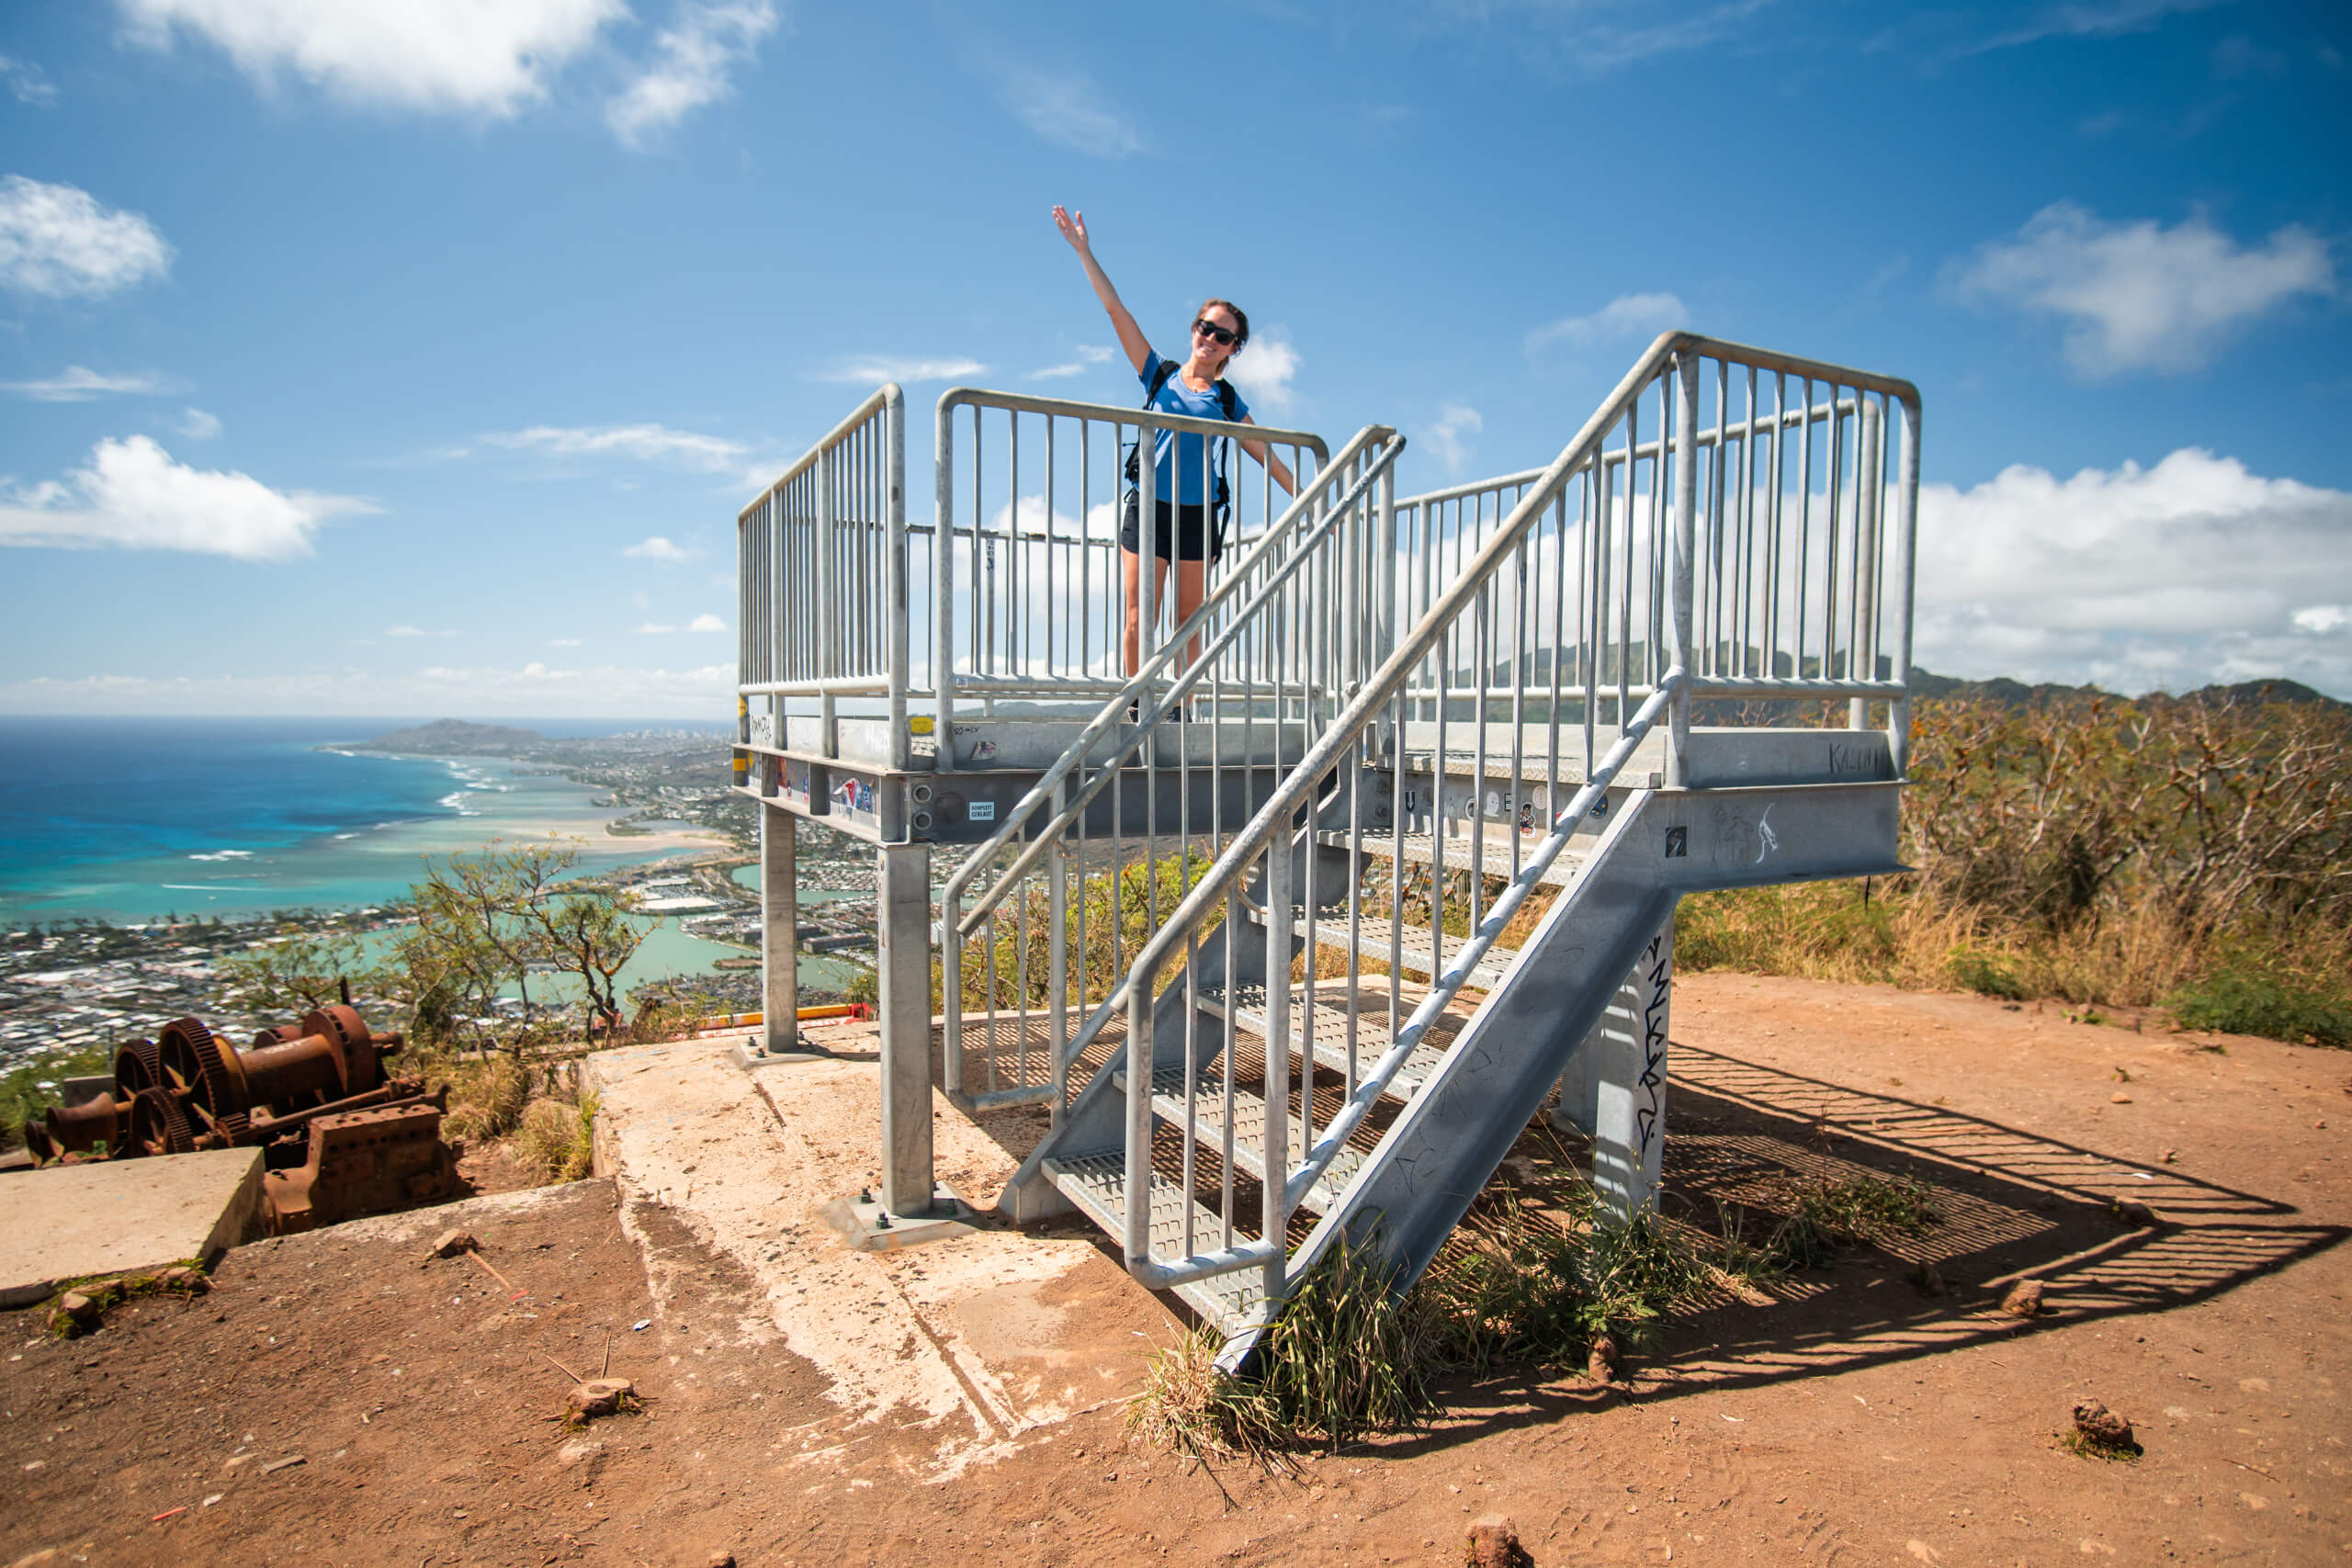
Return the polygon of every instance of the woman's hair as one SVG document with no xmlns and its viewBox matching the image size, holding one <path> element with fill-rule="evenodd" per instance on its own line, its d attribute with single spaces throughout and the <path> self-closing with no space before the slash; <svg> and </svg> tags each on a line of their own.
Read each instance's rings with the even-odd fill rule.
<svg viewBox="0 0 2352 1568">
<path fill-rule="evenodd" d="M 1213 308 L 1222 308 L 1232 314 L 1238 329 L 1233 351 L 1237 354 L 1249 340 L 1250 334 L 1249 320 L 1245 311 L 1228 300 L 1214 297 L 1204 300 L 1195 316 L 1204 316 L 1206 311 Z"/>
</svg>

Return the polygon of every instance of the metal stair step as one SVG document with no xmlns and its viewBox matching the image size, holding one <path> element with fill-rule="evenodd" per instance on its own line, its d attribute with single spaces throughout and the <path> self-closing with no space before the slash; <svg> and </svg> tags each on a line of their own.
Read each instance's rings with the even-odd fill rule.
<svg viewBox="0 0 2352 1568">
<path fill-rule="evenodd" d="M 1486 829 L 1483 865 L 1478 858 L 1479 838 L 1467 833 L 1435 837 L 1426 833 L 1396 834 L 1365 830 L 1359 842 L 1365 856 L 1395 860 L 1401 854 L 1407 865 L 1427 867 L 1432 863 L 1434 846 L 1442 846 L 1442 867 L 1448 871 L 1481 869 L 1485 874 L 1508 877 L 1514 874 L 1514 853 L 1522 866 L 1542 840 L 1541 837 L 1522 836 L 1503 825 L 1491 825 Z M 1573 880 L 1584 859 L 1587 847 L 1572 839 L 1538 880 L 1541 886 L 1566 886 Z M 1322 847 L 1345 851 L 1358 840 L 1348 831 L 1318 830 L 1316 840 Z"/>
<path fill-rule="evenodd" d="M 1314 935 L 1317 945 L 1346 951 L 1351 946 L 1362 956 L 1386 964 L 1392 957 L 1392 926 L 1386 917 L 1360 913 L 1352 934 L 1345 909 L 1326 911 L 1315 923 Z M 1427 926 L 1407 920 L 1393 952 L 1400 969 L 1435 978 L 1442 970 L 1432 963 L 1432 941 Z M 1471 973 L 1465 984 L 1488 991 L 1498 986 L 1518 955 L 1518 949 L 1496 945 Z M 1447 957 L 1456 955 L 1468 940 L 1447 933 L 1443 938 Z M 1253 906 L 1244 908 L 1247 919 L 1264 925 L 1264 912 Z M 1294 930 L 1304 932 L 1307 927 L 1303 908 L 1294 913 Z"/>
<path fill-rule="evenodd" d="M 1125 1236 L 1125 1162 L 1121 1150 L 1046 1159 L 1042 1168 L 1063 1194 L 1114 1239 Z M 1167 1259 L 1184 1256 L 1183 1230 L 1188 1209 L 1193 1222 L 1194 1247 L 1205 1251 L 1218 1246 L 1223 1221 L 1183 1192 L 1178 1184 L 1154 1173 L 1151 1179 L 1148 1235 L 1153 1254 Z M 1180 1284 L 1176 1292 L 1228 1337 L 1254 1322 L 1263 1299 L 1263 1275 L 1252 1269 Z"/>
<path fill-rule="evenodd" d="M 1313 1048 L 1316 1064 L 1344 1075 L 1349 1068 L 1344 984 L 1326 981 L 1317 986 Z M 1388 1048 L 1385 989 L 1366 986 L 1358 988 L 1356 1029 L 1358 1071 L 1368 1069 Z M 1385 1087 L 1384 1098 L 1409 1101 L 1434 1073 L 1452 1044 L 1452 1032 L 1436 1039 L 1425 1037 Z M 1271 1042 L 1265 987 L 1253 985 L 1237 988 L 1232 1013 L 1235 1025 Z M 1291 1049 L 1295 1055 L 1303 1037 L 1298 1024 L 1306 1011 L 1306 988 L 1303 983 L 1293 986 Z M 1201 1010 L 1220 1020 L 1227 1015 L 1226 994 L 1222 987 L 1206 987 L 1200 994 Z"/>
<path fill-rule="evenodd" d="M 1267 1108 L 1263 1096 L 1238 1087 L 1233 1091 L 1234 1168 L 1263 1181 L 1266 1175 L 1261 1153 Z M 1364 1150 L 1343 1145 L 1324 1175 L 1302 1199 L 1302 1206 L 1319 1213 L 1329 1212 L 1367 1156 Z M 1225 1134 L 1224 1080 L 1208 1077 L 1196 1082 L 1197 1142 L 1223 1155 Z M 1154 1075 L 1153 1108 L 1157 1116 L 1175 1128 L 1182 1129 L 1185 1121 L 1184 1070 L 1181 1066 L 1159 1069 Z M 1304 1157 L 1305 1147 L 1296 1121 L 1285 1117 L 1289 1141 L 1288 1159 L 1295 1162 Z M 1123 1070 L 1114 1075 L 1114 1086 L 1124 1093 L 1126 1077 Z"/>
</svg>

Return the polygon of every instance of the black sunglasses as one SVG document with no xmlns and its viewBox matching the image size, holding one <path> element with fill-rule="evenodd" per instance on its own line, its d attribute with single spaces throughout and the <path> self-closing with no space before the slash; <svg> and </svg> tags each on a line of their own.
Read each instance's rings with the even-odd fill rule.
<svg viewBox="0 0 2352 1568">
<path fill-rule="evenodd" d="M 1234 332 L 1214 324 L 1204 319 L 1197 319 L 1193 324 L 1193 331 L 1197 334 L 1207 336 L 1220 345 L 1233 345 L 1237 341 L 1237 335 Z"/>
</svg>

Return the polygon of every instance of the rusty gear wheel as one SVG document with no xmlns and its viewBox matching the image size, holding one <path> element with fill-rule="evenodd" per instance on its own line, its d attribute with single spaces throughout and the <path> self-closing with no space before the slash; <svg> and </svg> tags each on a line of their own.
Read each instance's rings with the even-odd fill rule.
<svg viewBox="0 0 2352 1568">
<path fill-rule="evenodd" d="M 368 1026 L 352 1006 L 337 1004 L 306 1014 L 299 1025 L 303 1035 L 322 1036 L 333 1044 L 340 1065 L 343 1086 L 337 1099 L 374 1090 L 380 1081 L 379 1063 Z"/>
<path fill-rule="evenodd" d="M 197 1133 L 217 1135 L 230 1142 L 249 1124 L 243 1079 L 203 1022 L 188 1016 L 167 1026 L 157 1040 L 161 1087 L 185 1102 L 184 1124 Z"/>
<path fill-rule="evenodd" d="M 160 1086 L 162 1079 L 158 1047 L 153 1040 L 135 1039 L 120 1044 L 115 1055 L 113 1066 L 117 1100 L 127 1102 L 141 1089 Z"/>
<path fill-rule="evenodd" d="M 141 1090 L 132 1100 L 130 1137 L 121 1156 L 125 1158 L 193 1152 L 197 1145 L 177 1099 L 164 1088 L 153 1087 Z"/>
</svg>

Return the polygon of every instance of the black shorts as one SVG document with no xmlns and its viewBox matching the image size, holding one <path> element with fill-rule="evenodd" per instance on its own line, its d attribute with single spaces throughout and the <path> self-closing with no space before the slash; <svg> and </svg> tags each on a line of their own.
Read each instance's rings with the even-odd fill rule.
<svg viewBox="0 0 2352 1568">
<path fill-rule="evenodd" d="M 1206 506 L 1199 503 L 1173 504 L 1162 499 L 1156 502 L 1156 548 L 1152 553 L 1163 559 L 1214 560 L 1222 554 L 1222 542 L 1212 526 Z M 1123 549 L 1139 555 L 1143 553 L 1140 541 L 1138 492 L 1127 491 L 1123 510 L 1120 541 Z"/>
</svg>

